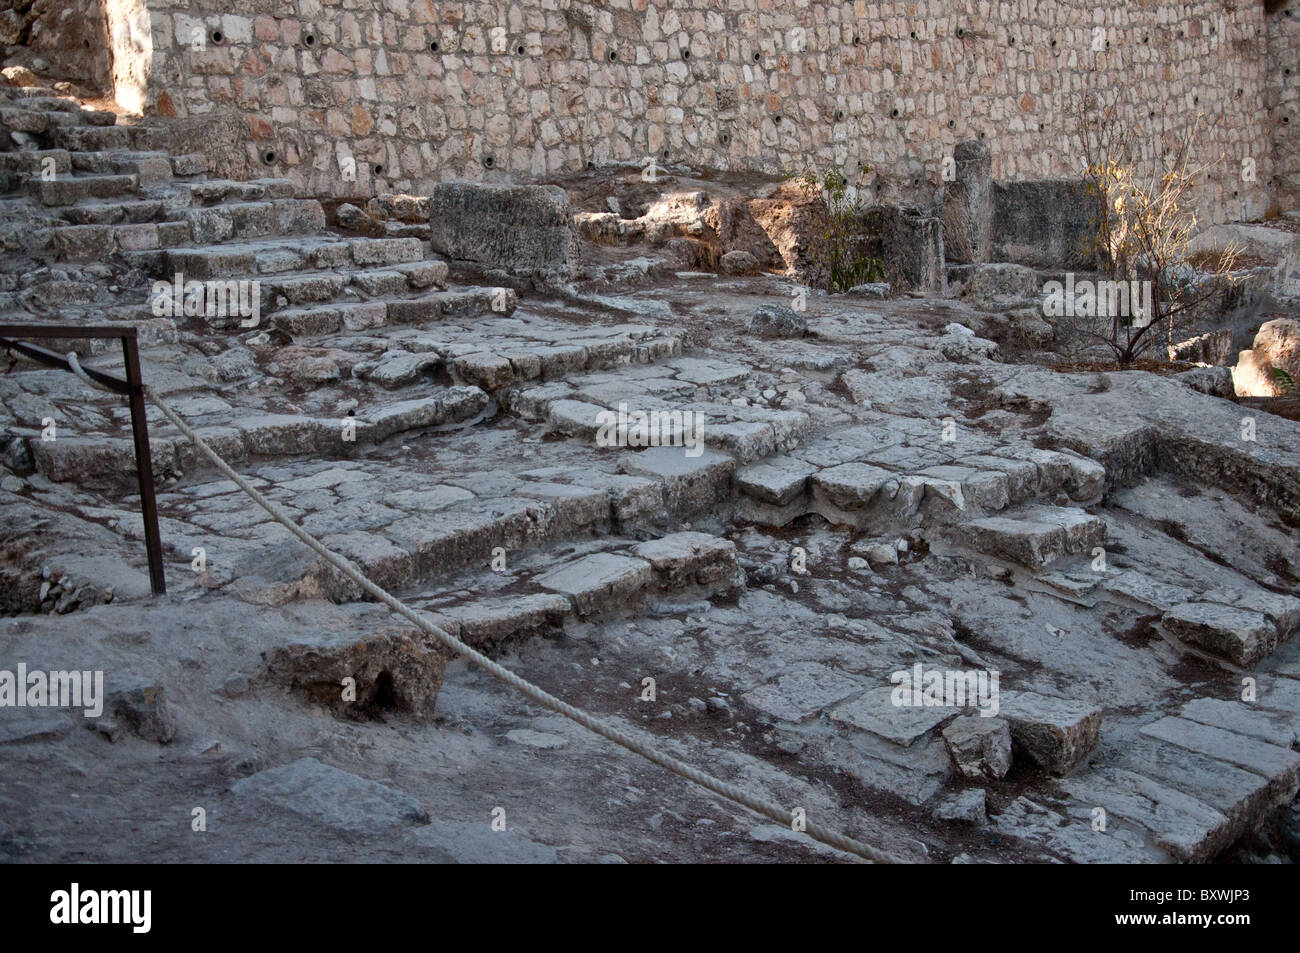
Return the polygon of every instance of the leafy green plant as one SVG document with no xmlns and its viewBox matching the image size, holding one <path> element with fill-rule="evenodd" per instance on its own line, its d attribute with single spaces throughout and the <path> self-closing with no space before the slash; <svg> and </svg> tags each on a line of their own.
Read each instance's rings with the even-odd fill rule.
<svg viewBox="0 0 1300 953">
<path fill-rule="evenodd" d="M 825 221 L 812 236 L 809 245 L 809 257 L 818 276 L 831 292 L 842 292 L 860 284 L 885 280 L 881 259 L 870 254 L 871 237 L 864 232 L 862 224 L 863 203 L 841 172 L 831 169 L 818 176 L 814 169 L 808 168 L 798 179 L 807 196 L 820 196 L 826 207 Z"/>
<path fill-rule="evenodd" d="M 1275 367 L 1271 369 L 1275 387 L 1277 388 L 1280 397 L 1291 394 L 1294 390 L 1295 384 L 1294 378 L 1286 371 L 1280 368 Z"/>
</svg>

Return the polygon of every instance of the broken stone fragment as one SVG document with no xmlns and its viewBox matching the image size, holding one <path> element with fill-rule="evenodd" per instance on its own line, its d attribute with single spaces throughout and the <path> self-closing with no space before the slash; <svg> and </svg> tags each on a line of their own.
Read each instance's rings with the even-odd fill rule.
<svg viewBox="0 0 1300 953">
<path fill-rule="evenodd" d="M 306 631 L 297 642 L 272 648 L 268 652 L 264 677 L 336 713 L 367 714 L 377 710 L 391 709 L 422 716 L 433 711 L 447 659 L 414 628 L 394 626 L 363 634 L 346 631 Z"/>
<path fill-rule="evenodd" d="M 1042 768 L 1055 775 L 1064 776 L 1086 759 L 1098 743 L 1102 713 L 1100 709 L 1090 704 L 1031 692 L 1001 692 L 999 712 L 1009 723 L 1015 752 L 1022 752 Z"/>
<path fill-rule="evenodd" d="M 756 308 L 750 323 L 750 331 L 765 339 L 801 338 L 807 334 L 807 322 L 805 318 L 791 309 L 782 305 L 766 304 Z"/>
<path fill-rule="evenodd" d="M 734 250 L 722 255 L 719 261 L 720 270 L 725 274 L 741 276 L 757 274 L 759 267 L 759 263 L 755 256 L 743 250 Z"/>
<path fill-rule="evenodd" d="M 144 739 L 164 744 L 173 740 L 177 732 L 177 725 L 167 705 L 163 686 L 156 681 L 144 680 L 132 680 L 122 687 L 108 693 L 105 703 L 105 713 Z"/>
<path fill-rule="evenodd" d="M 1170 608 L 1162 617 L 1162 624 L 1171 635 L 1197 645 L 1238 665 L 1251 666 L 1271 653 L 1277 644 L 1277 629 L 1264 615 L 1246 609 L 1206 602 L 1188 602 Z"/>
<path fill-rule="evenodd" d="M 680 532 L 640 544 L 634 550 L 636 555 L 650 562 L 660 588 L 679 588 L 690 585 L 712 586 L 735 576 L 738 567 L 735 544 L 729 540 L 698 532 Z"/>
<path fill-rule="evenodd" d="M 964 776 L 971 779 L 984 778 L 999 780 L 1005 777 L 1012 764 L 1012 740 L 1010 726 L 1005 719 L 998 717 L 985 717 L 978 715 L 964 715 L 955 719 L 944 728 L 942 733 L 954 762 Z"/>
<path fill-rule="evenodd" d="M 935 815 L 937 819 L 976 827 L 984 825 L 987 821 L 986 806 L 986 792 L 981 788 L 971 788 L 940 801 L 935 808 Z"/>
</svg>

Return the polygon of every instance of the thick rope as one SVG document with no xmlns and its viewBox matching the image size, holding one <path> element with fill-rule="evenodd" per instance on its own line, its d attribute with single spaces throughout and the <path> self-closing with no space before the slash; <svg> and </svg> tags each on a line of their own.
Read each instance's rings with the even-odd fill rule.
<svg viewBox="0 0 1300 953">
<path fill-rule="evenodd" d="M 709 775 L 658 749 L 635 739 L 626 733 L 567 703 L 522 678 L 425 619 L 414 610 L 367 578 L 351 561 L 335 553 L 297 525 L 278 505 L 267 499 L 202 440 L 161 397 L 146 388 L 146 394 L 173 425 L 226 476 L 278 522 L 345 576 L 451 651 L 464 656 L 498 679 L 540 704 L 572 720 L 593 732 L 707 789 L 783 825 L 791 824 L 792 812 L 759 798 L 732 784 Z M 808 820 L 802 830 L 815 840 L 878 863 L 899 863 L 898 858 L 862 842 Z"/>
</svg>

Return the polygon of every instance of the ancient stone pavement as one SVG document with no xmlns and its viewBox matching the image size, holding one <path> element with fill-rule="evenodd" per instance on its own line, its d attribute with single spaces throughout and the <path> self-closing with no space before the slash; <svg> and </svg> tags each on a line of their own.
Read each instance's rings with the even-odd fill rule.
<svg viewBox="0 0 1300 953">
<path fill-rule="evenodd" d="M 1197 861 L 1294 851 L 1300 763 L 1300 547 L 1300 426 L 1149 373 L 1067 373 L 1003 361 L 970 305 L 950 299 L 811 295 L 805 337 L 766 340 L 748 329 L 757 306 L 787 303 L 796 289 L 777 278 L 684 273 L 665 260 L 625 262 L 544 291 L 437 259 L 421 234 L 359 236 L 326 226 L 325 210 L 275 178 L 233 183 L 206 177 L 204 156 L 167 154 L 163 135 L 36 89 L 12 90 L 0 116 L 39 139 L 40 149 L 0 154 L 3 320 L 56 324 L 131 323 L 140 331 L 145 380 L 235 467 L 319 538 L 432 619 L 554 693 L 654 739 L 680 757 L 914 862 Z M 0 667 L 103 669 L 109 694 L 105 717 L 34 708 L 0 718 L 0 853 L 17 860 L 424 859 L 570 861 L 845 859 L 837 853 L 723 802 L 537 708 L 437 648 L 338 577 L 208 465 L 154 408 L 149 421 L 170 592 L 149 596 L 126 407 L 66 373 L 17 362 L 0 380 L 7 432 L 0 492 L 6 619 L 0 623 Z M 998 671 L 998 714 L 894 704 L 890 675 L 914 669 Z M 154 281 L 259 282 L 260 315 L 157 315 Z M 601 423 L 621 406 L 703 420 L 696 448 L 600 446 Z M 120 367 L 108 346 L 70 341 L 90 367 Z M 193 807 L 224 837 L 191 834 Z M 48 794 L 51 775 L 65 779 L 74 802 Z M 490 830 L 493 809 L 504 808 L 508 833 Z M 79 829 L 88 811 L 97 819 L 93 842 Z"/>
</svg>

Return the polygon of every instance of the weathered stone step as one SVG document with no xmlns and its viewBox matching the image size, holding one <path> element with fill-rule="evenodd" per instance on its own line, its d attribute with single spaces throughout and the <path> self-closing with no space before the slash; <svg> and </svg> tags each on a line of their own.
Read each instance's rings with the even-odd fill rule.
<svg viewBox="0 0 1300 953">
<path fill-rule="evenodd" d="M 1161 627 L 1174 638 L 1194 645 L 1239 666 L 1252 667 L 1272 653 L 1285 638 L 1289 637 L 1294 629 L 1294 622 L 1279 621 L 1255 609 L 1227 605 L 1207 600 L 1183 602 L 1168 609 L 1161 618 Z M 1290 598 L 1278 596 L 1277 600 L 1282 603 Z M 1300 606 L 1293 598 L 1290 603 Z"/>
<path fill-rule="evenodd" d="M 559 630 L 567 618 L 610 617 L 636 612 L 649 600 L 670 595 L 695 599 L 733 588 L 740 578 L 735 546 L 730 540 L 704 533 L 689 531 L 669 534 L 639 543 L 607 541 L 601 549 L 540 571 L 530 569 L 518 574 L 509 594 L 455 600 L 412 597 L 415 602 L 473 647 L 490 653 L 540 633 Z M 543 553 L 533 556 L 531 563 L 544 563 Z"/>
<path fill-rule="evenodd" d="M 462 423 L 482 415 L 489 407 L 488 396 L 476 387 L 456 386 L 422 398 L 375 405 L 352 417 L 333 419 L 269 413 L 227 413 L 209 423 L 198 418 L 196 429 L 227 461 L 237 466 L 241 461 L 310 454 L 329 459 L 354 457 L 359 448 L 380 442 L 397 433 Z M 127 485 L 135 475 L 133 442 L 127 437 L 61 435 L 56 441 L 42 441 L 36 433 L 29 442 L 37 471 L 53 481 L 75 480 L 80 485 L 107 487 Z M 176 433 L 156 412 L 151 412 L 151 449 L 155 475 L 161 482 L 168 474 L 205 472 L 209 465 L 187 440 Z"/>
<path fill-rule="evenodd" d="M 901 418 L 887 427 L 855 427 L 808 440 L 797 450 L 773 456 L 738 471 L 738 513 L 757 522 L 780 526 L 809 513 L 816 513 L 833 522 L 888 533 L 929 520 L 949 525 L 1038 499 L 1091 502 L 1100 497 L 1105 481 L 1105 469 L 1090 459 L 1071 453 L 1039 449 L 1027 444 L 1002 445 L 972 435 L 963 439 L 964 452 L 949 451 L 937 437 L 937 425 Z"/>
<path fill-rule="evenodd" d="M 1106 526 L 1103 520 L 1074 507 L 1033 506 L 1022 509 L 1009 516 L 986 517 L 963 524 L 958 531 L 959 538 L 972 549 L 990 556 L 1008 560 L 1035 569 L 1040 569 L 1065 556 L 1089 552 L 1105 542 Z"/>
<path fill-rule="evenodd" d="M 1206 852 L 1210 855 L 1256 827 L 1272 810 L 1289 802 L 1296 792 L 1284 773 L 1267 777 L 1177 745 L 1138 735 L 1113 745 L 1105 751 L 1105 763 L 1109 766 L 1144 776 L 1192 797 L 1218 812 L 1226 819 L 1225 829 L 1217 832 L 1217 842 Z M 1110 811 L 1106 794 L 1101 791 L 1096 805 Z"/>
<path fill-rule="evenodd" d="M 166 206 L 162 200 L 150 198 L 124 200 L 87 200 L 62 210 L 58 214 L 72 225 L 99 225 L 132 224 L 163 221 L 166 214 Z"/>
<path fill-rule="evenodd" d="M 1100 767 L 1060 782 L 1061 788 L 1078 800 L 1082 813 L 1100 807 L 1110 817 L 1128 821 L 1150 832 L 1156 845 L 1184 864 L 1209 861 L 1233 841 L 1236 828 L 1227 816 L 1192 795 L 1136 772 L 1114 767 Z"/>
<path fill-rule="evenodd" d="M 6 152 L 0 152 L 0 171 L 16 174 L 24 173 L 38 175 L 48 168 L 58 175 L 70 175 L 72 170 L 71 153 L 62 149 L 43 149 Z"/>
<path fill-rule="evenodd" d="M 193 205 L 201 206 L 230 201 L 255 201 L 267 198 L 293 198 L 294 188 L 291 180 L 276 178 L 258 178 L 245 181 L 213 179 L 204 179 L 191 182 L 178 183 L 181 189 L 187 192 Z"/>
<path fill-rule="evenodd" d="M 425 261 L 425 247 L 417 240 L 363 239 L 338 239 L 314 236 L 295 241 L 279 237 L 268 240 L 252 240 L 170 249 L 162 255 L 156 274 L 165 278 L 180 272 L 187 279 L 258 279 L 283 286 L 289 303 L 329 300 L 315 294 L 337 295 L 348 283 L 338 270 L 416 263 L 436 267 L 443 279 L 447 268 L 442 262 Z M 304 226 L 302 219 L 313 218 L 320 209 L 319 202 L 288 199 L 237 207 L 252 213 L 271 219 L 271 212 L 279 212 L 279 225 Z M 203 209 L 204 214 L 220 209 Z"/>
<path fill-rule="evenodd" d="M 462 345 L 454 338 L 442 341 L 409 340 L 396 336 L 392 347 L 375 358 L 354 364 L 353 375 L 390 389 L 406 386 L 418 380 L 428 367 L 442 366 L 465 382 L 474 384 L 508 402 L 511 396 L 502 390 L 532 380 L 564 377 L 576 370 L 592 370 L 626 364 L 647 364 L 668 347 L 659 347 L 659 338 L 651 329 L 634 327 L 629 330 L 612 329 L 601 340 L 587 338 L 587 345 L 549 345 L 533 339 L 499 335 L 485 344 Z M 360 328 L 365 317 L 354 310 L 342 316 L 353 329 Z M 377 320 L 369 327 L 377 327 L 381 321 Z"/>
<path fill-rule="evenodd" d="M 172 166 L 169 154 L 163 151 L 129 152 L 101 152 L 73 154 L 71 162 L 74 172 L 85 174 L 131 174 L 137 177 L 140 187 L 146 189 L 172 181 Z"/>
<path fill-rule="evenodd" d="M 73 152 L 92 152 L 122 150 L 148 150 L 165 148 L 169 137 L 165 129 L 155 127 L 115 125 L 93 126 L 76 125 L 60 127 L 50 130 L 47 136 L 50 147 L 66 149 Z"/>
<path fill-rule="evenodd" d="M 45 206 L 66 206 L 88 199 L 112 198 L 138 191 L 139 181 L 135 175 L 113 175 L 60 176 L 49 180 L 36 176 L 29 180 L 29 186 Z"/>
</svg>

